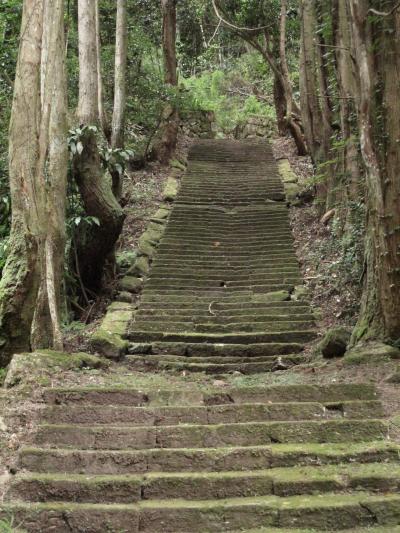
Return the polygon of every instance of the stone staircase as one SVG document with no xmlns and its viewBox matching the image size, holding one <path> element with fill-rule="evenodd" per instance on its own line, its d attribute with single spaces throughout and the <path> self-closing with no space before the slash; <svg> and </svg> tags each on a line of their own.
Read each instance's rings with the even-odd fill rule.
<svg viewBox="0 0 400 533">
<path fill-rule="evenodd" d="M 248 531 L 262 527 L 261 531 L 333 531 L 369 527 L 373 531 L 395 531 L 400 521 L 400 447 L 387 439 L 388 427 L 373 385 L 337 385 L 323 386 L 299 385 L 207 390 L 194 387 L 190 390 L 153 390 L 92 388 L 46 389 L 41 421 L 30 447 L 22 448 L 19 458 L 19 470 L 7 495 L 10 504 L 3 506 L 27 532 L 104 532 L 127 533 Z"/>
<path fill-rule="evenodd" d="M 145 386 L 46 388 L 43 393 L 39 424 L 29 443 L 22 448 L 5 501 L 0 507 L 0 517 L 10 517 L 27 533 L 215 533 L 219 532 L 292 533 L 345 530 L 351 531 L 400 532 L 400 445 L 389 439 L 389 424 L 373 384 L 284 385 L 249 387 L 218 387 L 200 379 L 189 381 L 175 377 L 170 388 L 153 385 Z M 132 353 L 121 365 L 128 375 L 133 370 L 188 370 L 221 373 L 237 370 L 247 373 L 282 370 L 302 361 L 304 344 L 315 337 L 313 317 L 308 304 L 293 299 L 293 287 L 300 283 L 300 275 L 293 249 L 282 187 L 269 149 L 248 143 L 203 141 L 192 148 L 189 166 L 145 288 L 130 335 Z"/>
<path fill-rule="evenodd" d="M 301 354 L 305 344 L 315 337 L 314 319 L 308 303 L 293 300 L 292 296 L 295 286 L 303 283 L 294 251 L 283 186 L 270 146 L 264 143 L 228 141 L 200 141 L 190 150 L 188 167 L 142 295 L 140 307 L 130 332 L 131 350 L 130 363 L 139 368 L 155 368 L 223 373 L 234 370 L 251 373 L 283 369 L 303 361 Z"/>
</svg>

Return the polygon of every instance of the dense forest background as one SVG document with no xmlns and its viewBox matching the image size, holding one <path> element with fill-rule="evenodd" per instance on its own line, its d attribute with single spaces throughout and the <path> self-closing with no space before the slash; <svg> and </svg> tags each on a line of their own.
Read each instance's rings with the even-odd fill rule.
<svg viewBox="0 0 400 533">
<path fill-rule="evenodd" d="M 24 66 L 24 36 L 29 30 L 30 1 L 3 0 L 0 13 L 0 267 L 3 275 L 0 286 L 0 346 L 6 354 L 16 350 L 47 346 L 62 347 L 62 327 L 79 318 L 107 288 L 107 281 L 116 275 L 114 247 L 124 224 L 122 177 L 157 160 L 168 165 L 180 133 L 199 115 L 210 121 L 210 136 L 239 138 L 257 116 L 268 138 L 290 137 L 299 157 L 310 157 L 313 170 L 303 181 L 302 190 L 296 192 L 297 206 L 309 202 L 330 230 L 323 245 L 313 251 L 335 258 L 323 272 L 335 275 L 337 294 L 348 288 L 356 301 L 350 313 L 354 327 L 353 342 L 377 337 L 395 343 L 400 339 L 399 250 L 400 243 L 399 174 L 400 159 L 399 80 L 399 5 L 394 0 L 209 0 L 115 1 L 108 0 L 48 1 L 39 38 L 50 44 L 46 58 L 39 58 L 43 74 L 43 63 L 48 64 L 48 72 L 61 73 L 65 61 L 65 88 L 62 73 L 54 76 L 60 83 L 56 91 L 64 101 L 55 99 L 54 86 L 49 106 L 59 106 L 67 121 L 56 129 L 69 151 L 65 185 L 55 186 L 38 208 L 51 215 L 53 228 L 60 230 L 53 240 L 61 250 L 53 254 L 55 292 L 54 305 L 41 298 L 44 258 L 32 257 L 27 239 L 29 210 L 15 202 L 25 185 L 21 181 L 22 150 L 18 141 L 23 131 L 33 133 L 19 101 L 29 98 L 44 98 L 46 83 L 38 81 Z M 58 34 L 46 35 L 46 17 L 58 14 Z M 49 229 L 42 216 L 36 220 L 39 250 L 41 239 Z M 43 153 L 43 169 L 50 152 L 52 130 Z M 90 204 L 97 192 L 103 207 Z M 39 315 L 53 327 L 36 324 Z M 65 189 L 62 207 L 53 209 Z M 54 176 L 43 180 L 45 190 Z M 36 272 L 30 280 L 27 271 Z"/>
</svg>

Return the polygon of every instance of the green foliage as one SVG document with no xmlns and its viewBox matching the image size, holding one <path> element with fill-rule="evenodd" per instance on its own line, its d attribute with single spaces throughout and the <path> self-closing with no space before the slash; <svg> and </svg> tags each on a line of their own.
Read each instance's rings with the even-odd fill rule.
<svg viewBox="0 0 400 533">
<path fill-rule="evenodd" d="M 24 531 L 18 527 L 17 528 L 14 526 L 14 522 L 13 518 L 9 518 L 11 519 L 4 519 L 0 520 L 0 533 L 24 533 Z M 1 382 L 1 374 L 0 376 L 0 384 Z M 1 368 L 0 371 L 2 370 Z"/>
<path fill-rule="evenodd" d="M 275 116 L 275 111 L 271 100 L 265 99 L 263 93 L 271 89 L 272 83 L 271 75 L 266 67 L 265 62 L 259 61 L 259 53 L 253 52 L 244 55 L 231 63 L 229 71 L 225 71 L 218 69 L 211 71 L 205 71 L 184 80 L 184 84 L 189 96 L 189 101 L 195 110 L 212 111 L 215 115 L 217 126 L 226 134 L 231 133 L 236 127 L 244 124 L 250 116 L 254 115 L 267 117 L 273 120 Z M 258 95 L 251 93 L 256 85 Z"/>
</svg>

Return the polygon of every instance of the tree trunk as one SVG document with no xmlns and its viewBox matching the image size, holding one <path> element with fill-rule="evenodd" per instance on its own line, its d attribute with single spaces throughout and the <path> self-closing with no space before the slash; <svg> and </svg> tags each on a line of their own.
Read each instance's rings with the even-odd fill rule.
<svg viewBox="0 0 400 533">
<path fill-rule="evenodd" d="M 177 69 L 176 46 L 176 0 L 161 0 L 161 6 L 163 17 L 163 44 L 164 70 L 165 84 L 171 88 L 176 88 L 178 84 Z M 166 106 L 162 119 L 161 130 L 161 137 L 156 146 L 155 150 L 157 155 L 157 159 L 163 164 L 167 164 L 176 146 L 178 130 L 178 113 L 175 104 Z"/>
<path fill-rule="evenodd" d="M 12 205 L 11 247 L 0 285 L 1 364 L 7 364 L 12 353 L 30 349 L 52 347 L 62 350 L 62 336 L 60 326 L 60 317 L 65 239 L 64 229 L 67 167 L 66 118 L 66 91 L 64 67 L 64 0 L 25 0 L 23 6 L 20 47 L 15 80 L 10 129 L 10 186 Z"/>
<path fill-rule="evenodd" d="M 286 101 L 283 87 L 278 77 L 274 75 L 274 87 L 273 85 L 274 104 L 276 113 L 278 130 L 279 135 L 284 136 L 288 133 L 288 127 L 286 119 Z"/>
<path fill-rule="evenodd" d="M 356 113 L 356 104 L 355 99 L 359 92 L 357 86 L 352 59 L 352 48 L 350 26 L 350 14 L 346 0 L 334 0 L 332 14 L 334 30 L 333 30 L 335 50 L 335 68 L 338 89 L 341 138 L 344 144 L 340 154 L 340 161 L 338 165 L 339 174 L 344 177 L 343 183 L 344 193 L 342 203 L 340 207 L 342 224 L 350 229 L 353 225 L 352 211 L 349 207 L 350 204 L 359 201 L 362 190 L 361 177 L 358 136 Z"/>
<path fill-rule="evenodd" d="M 307 150 L 302 130 L 297 120 L 300 120 L 300 111 L 294 100 L 292 86 L 286 56 L 286 31 L 287 13 L 288 5 L 287 0 L 281 0 L 280 31 L 279 49 L 280 65 L 282 76 L 282 83 L 284 90 L 286 105 L 286 119 L 289 131 L 291 132 L 297 148 L 298 155 L 307 155 Z M 294 117 L 294 113 L 296 114 L 296 118 Z"/>
<path fill-rule="evenodd" d="M 368 16 L 369 4 L 368 0 L 349 0 L 356 58 L 360 83 L 360 98 L 358 112 L 362 155 L 366 170 L 368 209 L 366 236 L 366 272 L 362 302 L 359 320 L 353 334 L 353 342 L 363 339 L 377 338 L 394 340 L 400 338 L 400 262 L 399 258 L 400 240 L 400 205 L 398 199 L 400 195 L 400 159 L 398 143 L 400 136 L 400 125 L 398 103 L 398 89 L 400 82 L 400 49 L 398 37 L 400 29 L 400 16 L 396 10 L 390 17 L 383 17 L 371 23 Z M 378 41 L 380 46 L 373 46 Z M 396 6 L 394 1 L 389 3 Z"/>
<path fill-rule="evenodd" d="M 78 122 L 84 130 L 82 136 L 83 152 L 75 154 L 73 163 L 74 173 L 84 205 L 86 215 L 97 218 L 100 225 L 92 224 L 84 234 L 79 234 L 79 239 L 76 244 L 77 260 L 76 270 L 84 286 L 96 292 L 101 287 L 104 268 L 107 259 L 113 250 L 123 225 L 124 213 L 112 192 L 111 180 L 103 171 L 97 143 L 96 135 L 87 125 L 99 125 L 101 121 L 99 114 L 98 65 L 97 58 L 96 3 L 91 0 L 78 0 L 79 24 L 79 56 L 80 76 L 78 113 Z"/>
<path fill-rule="evenodd" d="M 126 105 L 126 78 L 128 33 L 127 32 L 127 0 L 117 0 L 116 46 L 115 53 L 115 67 L 114 90 L 114 104 L 112 124 L 112 130 L 111 145 L 113 149 L 124 148 L 124 142 L 125 113 Z M 122 178 L 118 171 L 114 171 L 112 176 L 113 180 L 113 192 L 116 198 L 121 198 L 122 189 Z"/>
</svg>

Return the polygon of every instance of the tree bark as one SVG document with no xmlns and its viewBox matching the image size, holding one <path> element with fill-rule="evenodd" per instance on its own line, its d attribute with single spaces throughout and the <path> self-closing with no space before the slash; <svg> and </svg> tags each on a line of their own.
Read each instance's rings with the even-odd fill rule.
<svg viewBox="0 0 400 533">
<path fill-rule="evenodd" d="M 398 38 L 400 27 L 400 15 L 396 12 L 390 16 L 371 23 L 368 13 L 370 6 L 368 0 L 349 0 L 352 23 L 355 51 L 360 83 L 360 96 L 358 113 L 362 155 L 366 170 L 366 179 L 368 202 L 368 212 L 366 234 L 366 272 L 360 316 L 353 334 L 353 342 L 363 339 L 377 338 L 394 340 L 400 338 L 400 262 L 399 258 L 400 240 L 400 209 L 398 199 L 400 195 L 400 159 L 398 143 L 400 136 L 400 125 L 398 105 L 398 89 L 400 81 L 400 48 Z M 383 122 L 382 129 L 378 127 L 379 121 Z"/>
<path fill-rule="evenodd" d="M 166 85 L 172 88 L 176 88 L 178 84 L 176 49 L 176 0 L 161 0 L 161 6 L 163 18 L 163 46 L 164 68 L 164 76 Z M 178 113 L 175 104 L 166 106 L 162 119 L 161 130 L 161 137 L 156 145 L 155 151 L 157 155 L 157 159 L 163 164 L 167 164 L 176 146 L 178 130 Z"/>
<path fill-rule="evenodd" d="M 17 66 L 10 126 L 10 144 L 9 151 L 12 210 L 11 248 L 0 284 L 0 307 L 1 351 L 0 364 L 7 364 L 10 354 L 34 348 L 50 348 L 62 349 L 62 335 L 60 325 L 60 317 L 65 239 L 65 207 L 67 170 L 66 113 L 66 90 L 64 66 L 64 0 L 25 0 L 23 6 L 20 47 Z"/>
<path fill-rule="evenodd" d="M 113 149 L 124 148 L 124 142 L 125 115 L 126 105 L 126 78 L 127 56 L 128 33 L 127 30 L 127 0 L 117 0 L 116 46 L 115 53 L 115 67 L 114 90 L 114 105 L 112 123 L 112 128 L 111 145 Z M 113 181 L 113 191 L 116 198 L 121 198 L 122 178 L 116 170 L 112 175 Z"/>
<path fill-rule="evenodd" d="M 112 192 L 111 180 L 103 171 L 97 143 L 96 135 L 91 129 L 85 128 L 82 138 L 83 152 L 75 154 L 73 164 L 74 174 L 84 205 L 86 215 L 97 218 L 100 225 L 92 224 L 84 234 L 80 234 L 76 247 L 78 265 L 76 269 L 80 274 L 83 285 L 95 292 L 101 288 L 104 269 L 107 260 L 114 248 L 115 243 L 121 231 L 124 219 L 124 213 Z M 78 113 L 78 121 L 81 126 L 98 125 L 102 122 L 99 113 L 99 77 L 97 57 L 97 38 L 96 23 L 97 15 L 96 11 L 97 3 L 92 0 L 78 0 L 79 26 L 79 56 L 80 76 Z"/>
</svg>

